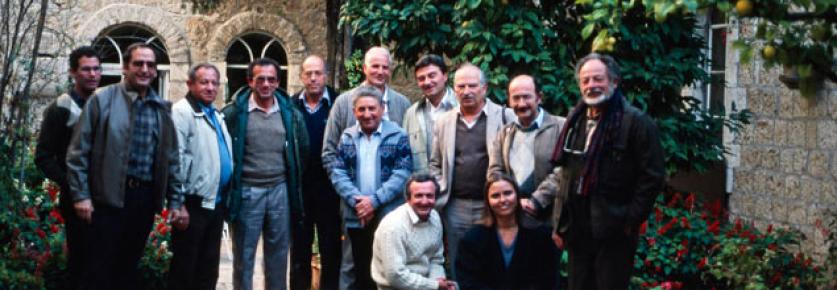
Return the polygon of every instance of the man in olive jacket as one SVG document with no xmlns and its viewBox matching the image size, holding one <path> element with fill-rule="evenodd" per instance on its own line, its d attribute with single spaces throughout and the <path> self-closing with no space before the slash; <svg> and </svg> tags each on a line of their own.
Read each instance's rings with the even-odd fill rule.
<svg viewBox="0 0 837 290">
<path fill-rule="evenodd" d="M 233 141 L 233 161 L 234 165 L 229 204 L 229 219 L 232 231 L 234 259 L 233 284 L 235 289 L 252 289 L 252 281 L 255 253 L 260 236 L 264 232 L 265 289 L 285 289 L 288 255 L 292 240 L 291 235 L 299 232 L 303 225 L 302 180 L 303 166 L 307 161 L 309 141 L 303 117 L 284 92 L 278 90 L 278 77 L 279 65 L 274 60 L 263 58 L 254 61 L 249 65 L 247 79 L 251 90 L 245 90 L 236 97 L 234 102 L 223 109 L 228 129 Z"/>
</svg>

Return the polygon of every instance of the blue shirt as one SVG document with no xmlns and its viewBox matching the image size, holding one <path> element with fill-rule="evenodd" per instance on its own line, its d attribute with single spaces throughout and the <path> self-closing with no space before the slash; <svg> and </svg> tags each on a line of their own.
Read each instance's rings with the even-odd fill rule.
<svg viewBox="0 0 837 290">
<path fill-rule="evenodd" d="M 496 231 L 498 242 L 500 247 L 504 262 L 506 268 L 508 268 L 510 264 L 512 257 L 514 253 L 516 241 L 517 235 L 512 242 L 508 247 L 504 245 L 502 238 L 499 232 L 500 231 Z"/>
<path fill-rule="evenodd" d="M 358 131 L 357 142 L 358 159 L 357 164 L 358 176 L 358 188 L 361 193 L 365 195 L 374 195 L 377 190 L 377 180 L 378 176 L 376 174 L 379 167 L 377 153 L 382 140 L 382 134 L 381 125 L 379 125 L 378 129 L 370 135 L 367 135 L 360 130 Z"/>
<path fill-rule="evenodd" d="M 209 105 L 200 104 L 201 109 L 208 118 L 215 129 L 216 135 L 217 137 L 221 168 L 220 182 L 216 199 L 216 204 L 220 203 L 222 197 L 220 193 L 229 181 L 232 175 L 232 161 L 224 136 L 222 128 L 215 115 L 215 109 L 211 104 Z"/>
</svg>

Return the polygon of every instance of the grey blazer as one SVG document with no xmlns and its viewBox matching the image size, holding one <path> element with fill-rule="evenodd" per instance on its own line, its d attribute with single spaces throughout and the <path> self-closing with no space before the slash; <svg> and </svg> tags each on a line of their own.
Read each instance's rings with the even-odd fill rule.
<svg viewBox="0 0 837 290">
<path fill-rule="evenodd" d="M 333 103 L 327 122 L 324 134 L 322 153 L 322 158 L 323 166 L 328 173 L 336 158 L 337 147 L 339 143 L 341 134 L 348 128 L 356 124 L 356 120 L 353 113 L 352 94 L 356 88 L 339 95 Z M 404 114 L 411 105 L 411 102 L 402 94 L 394 90 L 387 86 L 387 107 L 389 120 L 401 126 Z"/>
<path fill-rule="evenodd" d="M 440 185 L 440 194 L 436 200 L 436 210 L 440 212 L 444 209 L 449 199 L 449 193 L 448 191 L 452 184 L 453 176 L 455 141 L 457 121 L 460 115 L 458 108 L 443 114 L 434 124 L 433 143 L 429 168 L 430 173 L 436 178 Z M 497 134 L 503 126 L 503 120 L 510 123 L 517 119 L 511 109 L 504 109 L 486 98 L 485 111 L 487 119 L 486 136 L 487 147 L 489 153 L 493 151 L 494 143 Z"/>
<path fill-rule="evenodd" d="M 552 154 L 565 121 L 563 117 L 554 116 L 544 111 L 544 117 L 541 125 L 536 131 L 534 150 L 535 160 L 533 173 L 535 184 L 538 188 L 531 193 L 531 197 L 541 210 L 542 209 L 552 204 L 555 194 L 550 187 L 543 187 L 537 186 L 544 182 L 548 175 L 552 173 L 554 166 L 551 161 Z M 512 143 L 515 135 L 519 129 L 514 123 L 505 125 L 494 142 L 493 150 L 489 153 L 489 162 L 488 175 L 497 172 L 504 173 L 514 177 L 514 173 L 510 167 L 509 160 L 509 155 Z M 525 193 L 522 197 L 529 198 L 529 193 Z"/>
</svg>

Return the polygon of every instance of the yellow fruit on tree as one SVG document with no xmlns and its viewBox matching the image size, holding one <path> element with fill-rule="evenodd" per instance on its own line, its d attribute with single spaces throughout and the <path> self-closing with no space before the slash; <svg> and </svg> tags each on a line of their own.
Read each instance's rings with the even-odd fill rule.
<svg viewBox="0 0 837 290">
<path fill-rule="evenodd" d="M 753 4 L 751 0 L 738 0 L 735 6 L 736 12 L 737 12 L 739 16 L 750 16 L 753 11 Z"/>
<path fill-rule="evenodd" d="M 608 36 L 607 43 L 607 44 L 611 46 L 615 44 L 616 42 L 616 41 L 615 37 L 611 37 L 613 36 L 609 37 Z"/>
<path fill-rule="evenodd" d="M 763 48 L 762 53 L 763 57 L 768 60 L 769 60 L 773 59 L 776 55 L 777 51 L 776 52 L 776 48 L 771 45 L 767 45 Z"/>
</svg>

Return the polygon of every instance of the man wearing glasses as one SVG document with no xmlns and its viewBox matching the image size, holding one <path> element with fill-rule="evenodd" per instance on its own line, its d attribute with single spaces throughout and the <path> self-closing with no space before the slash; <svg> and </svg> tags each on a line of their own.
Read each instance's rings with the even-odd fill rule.
<svg viewBox="0 0 837 290">
<path fill-rule="evenodd" d="M 247 79 L 250 89 L 239 94 L 233 103 L 224 108 L 225 121 L 233 141 L 233 161 L 234 165 L 229 204 L 229 220 L 232 231 L 234 262 L 233 281 L 235 289 L 251 289 L 256 250 L 260 236 L 264 233 L 264 253 L 265 289 L 286 289 L 286 279 L 288 256 L 291 240 L 291 233 L 300 233 L 303 225 L 303 213 L 301 197 L 302 164 L 307 163 L 308 137 L 303 117 L 285 93 L 278 89 L 279 82 L 278 77 L 279 65 L 272 59 L 263 58 L 253 61 L 248 68 Z"/>
<path fill-rule="evenodd" d="M 67 178 L 66 158 L 67 148 L 72 137 L 72 130 L 79 118 L 83 106 L 98 86 L 101 79 L 101 69 L 99 56 L 91 46 L 82 46 L 72 51 L 69 58 L 69 73 L 73 81 L 73 85 L 70 91 L 60 96 L 45 109 L 42 122 L 35 154 L 35 164 L 47 177 L 58 185 L 60 189 L 60 206 L 61 214 L 65 221 L 66 240 L 68 249 L 68 270 L 69 274 L 68 289 L 77 289 L 84 263 L 84 246 L 86 239 L 87 226 L 75 214 Z"/>
<path fill-rule="evenodd" d="M 559 186 L 556 196 L 554 215 L 554 222 L 557 226 L 552 237 L 558 247 L 563 247 L 569 252 L 569 289 L 627 289 L 638 239 L 638 229 L 648 216 L 656 196 L 662 188 L 665 174 L 662 150 L 656 125 L 650 117 L 628 103 L 617 88 L 621 79 L 618 66 L 610 56 L 591 53 L 580 60 L 576 67 L 576 77 L 583 97 L 571 112 L 558 138 L 552 159 L 558 166 L 550 178 Z"/>
<path fill-rule="evenodd" d="M 188 225 L 188 215 L 182 205 L 182 187 L 177 175 L 179 164 L 176 133 L 170 114 L 170 104 L 158 96 L 150 86 L 156 75 L 156 54 L 151 45 L 136 43 L 127 47 L 123 62 L 123 81 L 103 88 L 88 100 L 76 126 L 67 155 L 68 181 L 76 215 L 89 225 L 90 234 L 86 245 L 87 265 L 80 280 L 81 289 L 135 289 L 139 287 L 137 264 L 142 255 L 156 213 L 162 209 L 164 196 L 167 200 L 172 222 L 183 226 Z"/>
</svg>

